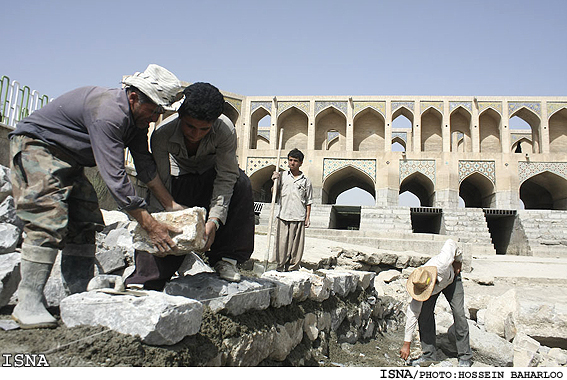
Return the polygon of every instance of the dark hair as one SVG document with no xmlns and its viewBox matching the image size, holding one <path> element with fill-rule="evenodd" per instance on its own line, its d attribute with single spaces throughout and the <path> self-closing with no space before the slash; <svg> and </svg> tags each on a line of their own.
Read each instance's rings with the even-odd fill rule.
<svg viewBox="0 0 567 380">
<path fill-rule="evenodd" d="M 295 148 L 288 153 L 288 157 L 296 158 L 297 159 L 301 162 L 303 162 L 304 158 L 304 155 L 299 149 Z"/>
<path fill-rule="evenodd" d="M 128 95 L 133 92 L 134 92 L 138 95 L 138 99 L 139 103 L 154 103 L 153 101 L 138 88 L 134 86 L 130 86 L 126 88 L 126 90 Z"/>
<path fill-rule="evenodd" d="M 178 110 L 179 117 L 189 116 L 195 119 L 210 122 L 214 121 L 222 114 L 224 107 L 224 97 L 216 87 L 208 83 L 198 82 L 185 88 L 183 91 L 185 98 Z"/>
</svg>

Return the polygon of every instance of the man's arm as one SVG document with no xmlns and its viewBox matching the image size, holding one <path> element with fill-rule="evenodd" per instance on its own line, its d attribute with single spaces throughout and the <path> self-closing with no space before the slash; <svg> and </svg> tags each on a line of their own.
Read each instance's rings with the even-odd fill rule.
<svg viewBox="0 0 567 380">
<path fill-rule="evenodd" d="M 306 211 L 305 226 L 307 229 L 310 225 L 310 220 L 311 206 L 310 204 L 306 206 Z"/>
<path fill-rule="evenodd" d="M 410 352 L 411 342 L 416 328 L 418 324 L 418 319 L 421 312 L 422 302 L 413 299 L 408 305 L 406 313 L 406 320 L 404 338 L 404 342 L 400 350 L 400 357 L 405 360 L 407 360 L 409 356 Z"/>
<path fill-rule="evenodd" d="M 151 181 L 146 184 L 150 190 L 165 209 L 167 211 L 175 211 L 184 209 L 185 207 L 175 202 L 169 191 L 165 187 L 158 174 Z"/>
<path fill-rule="evenodd" d="M 155 256 L 165 256 L 165 253 L 170 251 L 176 248 L 176 245 L 169 235 L 169 231 L 176 233 L 181 233 L 182 231 L 178 228 L 161 223 L 154 219 L 148 211 L 139 207 L 138 209 L 127 210 L 128 214 L 132 216 L 148 234 L 151 240 L 158 249 L 161 254 L 156 253 Z"/>
</svg>

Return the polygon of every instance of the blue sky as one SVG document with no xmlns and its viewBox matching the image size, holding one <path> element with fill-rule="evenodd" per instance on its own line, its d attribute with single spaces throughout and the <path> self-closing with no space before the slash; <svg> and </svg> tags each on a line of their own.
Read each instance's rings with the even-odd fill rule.
<svg viewBox="0 0 567 380">
<path fill-rule="evenodd" d="M 0 0 L 2 54 L 0 73 L 53 98 L 82 85 L 119 86 L 121 76 L 144 70 L 149 63 L 157 63 L 171 70 L 182 80 L 189 82 L 203 81 L 212 83 L 223 90 L 243 95 L 431 95 L 500 96 L 567 96 L 567 0 L 468 0 L 436 0 L 312 1 L 308 0 L 262 1 L 251 0 L 149 1 L 112 0 L 84 1 L 16 1 Z"/>
<path fill-rule="evenodd" d="M 2 50 L 0 73 L 52 98 L 81 85 L 118 86 L 122 75 L 144 70 L 149 63 L 159 63 L 187 82 L 207 81 L 224 90 L 244 95 L 536 95 L 563 96 L 567 94 L 567 4 L 564 0 L 418 1 L 360 1 L 310 0 L 262 1 L 144 1 L 13 1 L 1 0 Z"/>
</svg>

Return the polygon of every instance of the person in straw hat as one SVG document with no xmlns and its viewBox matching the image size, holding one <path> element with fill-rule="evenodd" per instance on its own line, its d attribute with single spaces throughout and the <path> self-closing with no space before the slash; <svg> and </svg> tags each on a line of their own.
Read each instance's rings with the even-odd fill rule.
<svg viewBox="0 0 567 380">
<path fill-rule="evenodd" d="M 422 266 L 414 270 L 410 275 L 406 284 L 406 288 L 412 299 L 408 306 L 404 342 L 400 351 L 401 358 L 407 360 L 410 354 L 410 346 L 416 326 L 419 326 L 419 332 L 422 352 L 422 356 L 412 362 L 413 366 L 436 361 L 436 334 L 434 310 L 438 296 L 442 291 L 450 305 L 454 320 L 456 344 L 459 361 L 459 366 L 471 366 L 472 352 L 469 339 L 469 330 L 464 308 L 464 291 L 460 274 L 462 265 L 462 252 L 452 239 L 448 239 L 442 248 L 440 253 L 429 260 Z"/>
<path fill-rule="evenodd" d="M 43 305 L 43 291 L 59 250 L 62 250 L 61 273 L 68 293 L 83 292 L 94 274 L 95 232 L 103 229 L 104 223 L 94 188 L 85 175 L 84 168 L 97 166 L 99 173 L 119 207 L 129 213 L 148 233 L 160 251 L 169 251 L 176 246 L 169 235 L 169 231 L 180 232 L 155 220 L 146 209 L 146 201 L 137 194 L 127 175 L 124 159 L 124 150 L 128 147 L 133 157 L 138 179 L 145 183 L 171 210 L 184 208 L 174 202 L 157 175 L 156 165 L 148 149 L 147 135 L 150 122 L 156 122 L 166 107 L 178 99 L 182 88 L 181 83 L 175 75 L 161 66 L 150 64 L 146 70 L 123 78 L 124 88 L 109 89 L 95 86 L 81 87 L 60 96 L 18 123 L 15 130 L 10 133 L 11 167 L 11 179 L 17 214 L 24 222 L 24 237 L 21 252 L 21 280 L 18 291 L 18 301 L 12 315 L 22 328 L 53 328 L 58 323 Z"/>
</svg>

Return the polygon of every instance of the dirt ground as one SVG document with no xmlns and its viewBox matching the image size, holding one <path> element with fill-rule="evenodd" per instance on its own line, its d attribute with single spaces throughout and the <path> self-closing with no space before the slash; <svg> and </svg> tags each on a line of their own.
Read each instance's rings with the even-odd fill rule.
<svg viewBox="0 0 567 380">
<path fill-rule="evenodd" d="M 210 360 L 218 355 L 223 339 L 270 327 L 277 323 L 283 323 L 294 320 L 315 308 L 331 308 L 345 301 L 337 299 L 329 299 L 322 304 L 309 301 L 280 308 L 248 313 L 238 316 L 231 316 L 205 311 L 200 332 L 172 346 L 150 346 L 143 343 L 138 338 L 114 332 L 102 327 L 81 327 L 67 328 L 59 319 L 59 326 L 54 329 L 0 331 L 0 360 L 4 360 L 2 354 L 29 353 L 44 353 L 49 365 L 53 367 L 76 367 L 145 366 L 158 367 L 181 366 L 207 366 Z M 400 366 L 404 364 L 397 356 L 403 333 L 397 329 L 369 341 L 353 344 L 336 344 L 336 336 L 329 336 L 321 344 L 320 350 L 313 350 L 311 345 L 306 343 L 306 337 L 294 350 L 284 362 L 264 361 L 259 366 L 273 366 L 350 367 Z M 0 307 L 0 319 L 9 319 L 14 306 Z M 354 307 L 357 299 L 346 301 L 347 307 Z M 59 318 L 57 309 L 53 308 L 49 311 Z"/>
</svg>

